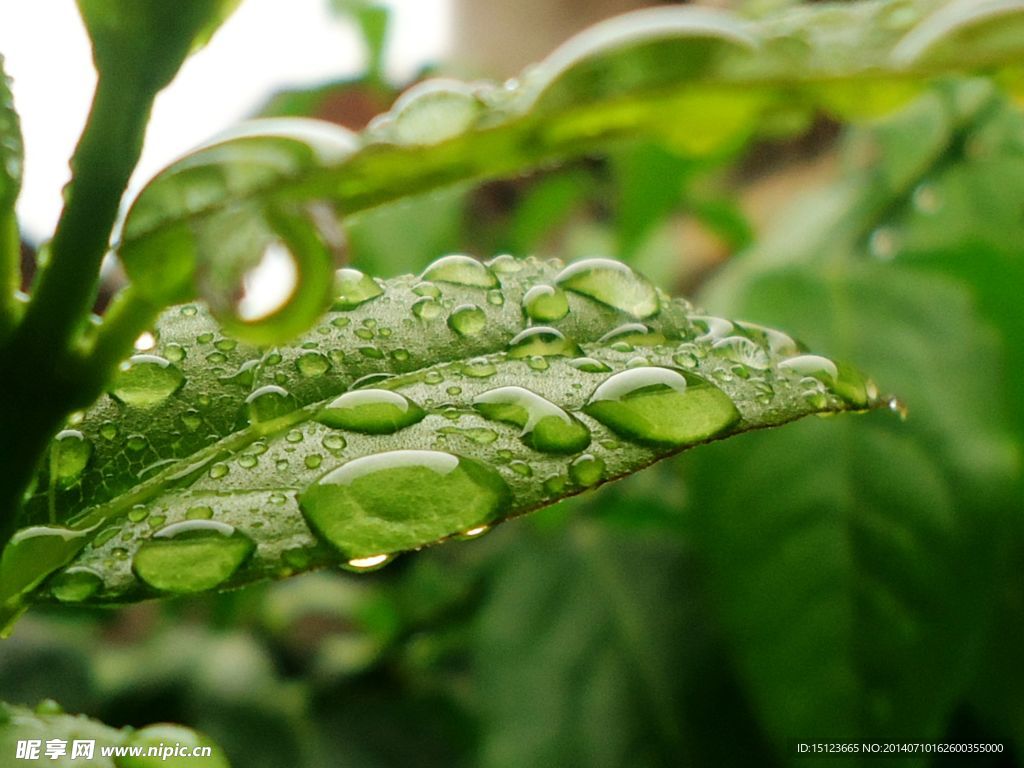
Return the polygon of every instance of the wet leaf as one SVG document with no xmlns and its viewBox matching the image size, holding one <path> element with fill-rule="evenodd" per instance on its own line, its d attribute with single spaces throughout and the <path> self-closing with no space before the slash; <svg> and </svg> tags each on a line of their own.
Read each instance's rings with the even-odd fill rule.
<svg viewBox="0 0 1024 768">
<path fill-rule="evenodd" d="M 0 703 L 0 751 L 26 766 L 53 765 L 55 759 L 47 755 L 47 743 L 52 741 L 57 749 L 63 746 L 61 761 L 79 762 L 83 759 L 82 753 L 71 759 L 76 741 L 94 742 L 89 765 L 98 768 L 150 768 L 156 766 L 179 768 L 187 765 L 208 768 L 228 768 L 229 764 L 220 749 L 205 737 L 187 728 L 166 724 L 151 725 L 137 730 L 132 728 L 115 729 L 80 715 L 66 715 L 54 701 L 44 701 L 34 710 Z M 210 756 L 185 756 L 157 753 L 151 756 L 147 754 L 151 747 L 160 750 L 164 747 L 174 748 L 179 745 L 184 748 L 210 747 Z M 101 754 L 101 750 L 108 747 L 141 748 L 142 755 L 109 757 Z M 17 750 L 26 742 L 39 748 L 34 755 L 23 755 Z"/>
<path fill-rule="evenodd" d="M 383 566 L 396 554 L 460 535 L 477 536 L 496 523 L 624 475 L 692 445 L 818 413 L 865 409 L 877 404 L 873 385 L 848 367 L 811 354 L 782 332 L 697 314 L 685 300 L 670 299 L 622 263 L 602 258 L 570 265 L 500 257 L 485 264 L 465 256 L 447 256 L 414 275 L 378 283 L 344 271 L 345 301 L 290 347 L 262 351 L 224 334 L 199 304 L 172 308 L 157 323 L 155 347 L 126 361 L 106 395 L 62 433 L 20 521 L 22 526 L 0 561 L 0 576 L 8 618 L 32 599 L 103 603 L 229 587 L 334 563 L 362 570 Z M 538 285 L 557 286 L 569 310 L 548 325 L 527 325 L 524 300 Z"/>
</svg>

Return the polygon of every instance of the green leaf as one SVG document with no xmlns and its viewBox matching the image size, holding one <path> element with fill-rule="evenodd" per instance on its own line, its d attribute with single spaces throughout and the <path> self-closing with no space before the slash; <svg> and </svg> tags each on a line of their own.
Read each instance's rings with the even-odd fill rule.
<svg viewBox="0 0 1024 768">
<path fill-rule="evenodd" d="M 131 728 L 115 729 L 84 717 L 64 714 L 53 701 L 42 702 L 35 710 L 0 703 L 0 752 L 20 765 L 33 766 L 53 765 L 55 760 L 46 754 L 48 742 L 59 742 L 53 745 L 59 749 L 63 747 L 61 762 L 68 760 L 72 763 L 82 760 L 82 755 L 70 760 L 76 741 L 94 742 L 92 756 L 88 764 L 97 768 L 181 768 L 185 766 L 201 766 L 205 768 L 228 768 L 229 764 L 220 749 L 201 734 L 180 726 L 165 724 L 152 725 L 136 730 Z M 175 748 L 210 748 L 210 756 L 173 755 Z M 140 749 L 140 755 L 103 756 L 100 750 L 107 748 Z M 17 751 L 24 742 L 39 749 L 33 755 L 24 756 Z M 165 747 L 173 751 L 164 754 Z"/>
<path fill-rule="evenodd" d="M 995 64 L 988 46 L 959 48 L 956 63 L 941 67 L 894 60 L 893 50 L 937 4 L 929 1 L 880 0 L 855 4 L 794 9 L 758 20 L 707 8 L 661 8 L 644 10 L 603 23 L 565 44 L 511 87 L 437 79 L 415 85 L 365 132 L 358 149 L 267 167 L 251 176 L 251 137 L 222 142 L 172 166 L 145 190 L 129 215 L 120 252 L 133 278 L 149 286 L 162 284 L 144 279 L 166 261 L 176 266 L 165 291 L 148 287 L 162 303 L 205 295 L 216 305 L 232 300 L 238 287 L 233 281 L 216 298 L 198 282 L 204 264 L 216 264 L 226 230 L 250 233 L 251 244 L 238 243 L 225 258 L 234 265 L 242 258 L 235 251 L 248 247 L 250 260 L 257 259 L 269 236 L 268 212 L 302 219 L 310 201 L 332 204 L 343 217 L 445 186 L 501 176 L 608 149 L 624 139 L 658 141 L 685 158 L 719 155 L 738 146 L 776 113 L 791 111 L 795 99 L 844 115 L 877 115 L 909 101 L 934 75 Z M 225 192 L 235 177 L 246 178 L 244 200 Z M 1001 47 L 999 61 L 1011 66 L 1020 47 Z"/>
<path fill-rule="evenodd" d="M 486 265 L 464 256 L 447 256 L 430 265 L 419 278 L 408 276 L 383 283 L 350 269 L 339 272 L 334 310 L 294 346 L 262 352 L 225 335 L 200 306 L 188 305 L 168 311 L 155 326 L 156 348 L 129 358 L 103 398 L 59 434 L 14 538 L 0 561 L 0 581 L 7 614 L 16 613 L 39 586 L 38 598 L 78 602 L 110 602 L 225 587 L 340 562 L 358 570 L 380 565 L 395 554 L 457 535 L 478 535 L 490 525 L 631 472 L 692 445 L 816 413 L 866 409 L 879 404 L 873 386 L 850 368 L 807 353 L 784 333 L 695 314 L 684 300 L 671 300 L 622 263 L 594 259 L 569 265 L 499 257 Z M 541 317 L 552 326 L 525 324 L 526 314 Z"/>
<path fill-rule="evenodd" d="M 7 334 L 15 313 L 14 294 L 20 287 L 20 238 L 14 208 L 21 186 L 23 151 L 20 123 L 13 101 L 9 81 L 4 69 L 2 56 L 0 56 L 0 340 Z"/>
<path fill-rule="evenodd" d="M 805 265 L 768 266 L 716 294 L 716 304 L 778 322 L 813 325 L 817 340 L 829 339 L 833 349 L 869 362 L 905 399 L 911 415 L 903 428 L 875 417 L 840 424 L 801 423 L 769 444 L 758 434 L 701 452 L 685 461 L 692 508 L 689 530 L 710 568 L 711 586 L 750 694 L 781 751 L 794 739 L 936 739 L 971 678 L 993 603 L 1007 523 L 1004 501 L 1017 473 L 1015 450 L 1007 435 L 1001 397 L 999 347 L 974 310 L 964 288 L 944 278 L 886 265 L 837 261 L 826 270 Z"/>
<path fill-rule="evenodd" d="M 629 766 L 706 765 L 727 766 L 766 765 L 765 745 L 742 700 L 713 619 L 700 593 L 701 571 L 680 541 L 658 533 L 641 534 L 578 519 L 564 532 L 539 534 L 523 530 L 498 563 L 474 635 L 476 694 L 484 732 L 479 759 L 480 766 L 544 765 Z M 639 510 L 631 507 L 622 511 L 634 516 Z"/>
<path fill-rule="evenodd" d="M 121 82 L 148 94 L 156 93 L 169 83 L 189 54 L 206 43 L 216 29 L 238 5 L 241 0 L 191 0 L 170 4 L 155 0 L 77 0 L 79 10 L 93 44 L 94 61 L 101 78 Z"/>
</svg>

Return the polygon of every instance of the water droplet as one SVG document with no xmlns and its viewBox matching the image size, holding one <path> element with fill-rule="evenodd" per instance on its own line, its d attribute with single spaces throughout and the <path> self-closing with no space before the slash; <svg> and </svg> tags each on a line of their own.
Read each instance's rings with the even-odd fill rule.
<svg viewBox="0 0 1024 768">
<path fill-rule="evenodd" d="M 322 409 L 316 416 L 316 420 L 332 428 L 341 429 L 370 434 L 389 434 L 416 423 L 423 419 L 426 414 L 421 407 L 405 396 L 389 390 L 377 389 L 354 390 L 343 394 Z"/>
<path fill-rule="evenodd" d="M 359 338 L 365 340 L 371 340 L 374 336 L 374 331 L 368 328 L 359 328 L 355 330 L 355 335 Z"/>
<path fill-rule="evenodd" d="M 735 328 L 734 324 L 730 321 L 722 318 L 711 316 L 692 316 L 690 319 L 692 323 L 700 333 L 695 337 L 695 341 L 712 343 L 733 333 Z"/>
<path fill-rule="evenodd" d="M 314 531 L 348 558 L 360 559 L 410 549 L 494 521 L 508 508 L 511 498 L 507 485 L 493 469 L 477 461 L 445 452 L 404 450 L 383 453 L 356 459 L 326 474 L 302 493 L 299 502 L 304 516 Z"/>
<path fill-rule="evenodd" d="M 448 319 L 448 324 L 451 329 L 462 336 L 473 336 L 478 334 L 486 328 L 487 320 L 486 313 L 479 307 L 472 304 L 463 304 L 453 310 Z"/>
<path fill-rule="evenodd" d="M 560 288 L 549 285 L 536 285 L 529 289 L 523 299 L 523 309 L 527 316 L 535 322 L 551 322 L 562 319 L 569 313 L 569 304 L 566 294 Z"/>
<path fill-rule="evenodd" d="M 437 430 L 440 435 L 457 435 L 468 439 L 479 444 L 488 444 L 492 443 L 498 438 L 498 434 L 492 430 L 480 427 L 472 428 L 443 427 Z"/>
<path fill-rule="evenodd" d="M 536 450 L 547 453 L 577 453 L 589 445 L 591 437 L 587 427 L 559 407 L 533 392 L 521 387 L 511 386 L 490 390 L 476 397 L 472 404 L 485 418 L 515 425 L 522 429 L 520 437 L 525 444 Z"/>
<path fill-rule="evenodd" d="M 285 436 L 285 440 L 289 443 L 294 444 L 302 442 L 304 438 L 303 434 L 300 430 L 296 429 L 292 429 L 287 432 Z"/>
<path fill-rule="evenodd" d="M 461 134 L 474 124 L 482 112 L 483 106 L 477 97 L 472 86 L 459 81 L 445 78 L 434 78 L 420 82 L 409 89 L 396 100 L 391 115 L 391 119 L 384 124 L 389 135 L 396 143 L 412 145 L 434 144 Z"/>
<path fill-rule="evenodd" d="M 897 249 L 897 239 L 895 234 L 891 228 L 887 227 L 880 227 L 871 234 L 869 241 L 869 249 L 872 255 L 879 260 L 888 261 L 896 257 Z"/>
<path fill-rule="evenodd" d="M 183 428 L 190 432 L 195 432 L 202 424 L 202 418 L 198 411 L 190 409 L 180 415 L 179 419 Z"/>
<path fill-rule="evenodd" d="M 224 353 L 217 351 L 211 353 L 206 356 L 206 360 L 212 365 L 219 365 L 224 363 L 227 361 L 227 357 Z"/>
<path fill-rule="evenodd" d="M 675 447 L 695 443 L 721 433 L 737 422 L 740 416 L 735 406 L 725 393 L 701 378 L 691 373 L 656 367 L 640 367 L 614 374 L 598 387 L 583 410 L 620 436 L 644 444 Z"/>
<path fill-rule="evenodd" d="M 527 363 L 530 368 L 535 371 L 543 371 L 549 369 L 549 364 L 546 358 L 540 355 L 533 355 L 527 359 Z"/>
<path fill-rule="evenodd" d="M 212 342 L 214 337 L 214 334 L 210 332 L 205 332 L 198 335 L 196 339 L 198 344 L 208 344 Z"/>
<path fill-rule="evenodd" d="M 723 357 L 744 366 L 758 370 L 765 370 L 770 367 L 770 360 L 764 350 L 753 341 L 747 338 L 739 336 L 728 336 L 715 342 L 712 346 L 712 350 Z"/>
<path fill-rule="evenodd" d="M 425 373 L 423 378 L 425 382 L 432 385 L 436 385 L 442 383 L 444 379 L 443 374 L 437 370 L 430 370 Z"/>
<path fill-rule="evenodd" d="M 767 348 L 770 353 L 775 356 L 789 356 L 798 355 L 803 351 L 800 344 L 787 334 L 774 329 L 748 322 L 737 322 L 736 324 L 748 336 Z"/>
<path fill-rule="evenodd" d="M 107 440 L 111 441 L 115 439 L 119 433 L 118 428 L 115 423 L 107 421 L 100 426 L 100 436 Z"/>
<path fill-rule="evenodd" d="M 437 286 L 432 283 L 423 281 L 416 284 L 412 289 L 413 293 L 419 296 L 437 299 L 441 298 L 441 291 Z"/>
<path fill-rule="evenodd" d="M 625 312 L 638 319 L 650 317 L 658 313 L 660 304 L 656 289 L 648 280 L 623 263 L 608 259 L 587 259 L 567 266 L 556 278 L 556 283 L 564 288 L 588 297 L 606 305 Z"/>
<path fill-rule="evenodd" d="M 492 289 L 487 292 L 487 302 L 494 306 L 502 306 L 505 300 L 504 295 L 500 289 Z"/>
<path fill-rule="evenodd" d="M 59 526 L 34 526 L 17 531 L 4 548 L 0 560 L 0 583 L 4 591 L 0 595 L 0 611 L 6 623 L 13 614 L 19 613 L 20 596 L 32 590 L 54 571 L 70 562 L 88 540 L 89 530 L 76 530 Z"/>
<path fill-rule="evenodd" d="M 136 434 L 128 437 L 126 441 L 126 446 L 130 451 L 137 452 L 143 451 L 148 445 L 148 441 L 145 436 Z"/>
<path fill-rule="evenodd" d="M 350 389 L 358 389 L 367 388 L 392 378 L 392 374 L 384 372 L 378 372 L 365 375 L 359 378 L 351 385 Z"/>
<path fill-rule="evenodd" d="M 610 331 L 599 339 L 599 343 L 613 346 L 620 351 L 628 351 L 636 346 L 655 346 L 665 343 L 664 335 L 640 323 L 628 323 Z M 619 345 L 624 345 L 620 349 Z"/>
<path fill-rule="evenodd" d="M 162 529 L 142 544 L 136 553 L 132 565 L 133 570 L 142 581 L 159 591 L 180 594 L 206 591 L 217 587 L 229 579 L 256 550 L 252 540 L 226 523 L 209 520 L 190 520 L 172 524 Z"/>
<path fill-rule="evenodd" d="M 186 382 L 183 373 L 169 361 L 160 356 L 144 354 L 131 356 L 121 367 L 115 379 L 110 392 L 113 397 L 124 404 L 137 407 L 148 408 L 158 405 L 177 391 Z"/>
<path fill-rule="evenodd" d="M 487 261 L 485 264 L 495 272 L 501 274 L 513 274 L 519 272 L 523 266 L 522 262 L 510 254 L 501 254 Z"/>
<path fill-rule="evenodd" d="M 547 495 L 553 496 L 560 495 L 565 491 L 567 484 L 567 479 L 561 475 L 553 475 L 543 479 L 543 487 Z"/>
<path fill-rule="evenodd" d="M 480 525 L 462 532 L 459 536 L 460 539 L 469 540 L 478 538 L 486 534 L 491 530 L 491 526 L 485 525 Z"/>
<path fill-rule="evenodd" d="M 212 518 L 214 513 L 212 508 L 207 505 L 196 505 L 198 506 L 193 506 L 188 509 L 185 516 L 187 520 L 207 520 Z"/>
<path fill-rule="evenodd" d="M 412 306 L 412 311 L 415 316 L 421 320 L 428 321 L 435 319 L 440 316 L 443 310 L 442 305 L 436 300 L 430 297 L 424 297 L 414 302 Z"/>
<path fill-rule="evenodd" d="M 612 370 L 610 366 L 603 362 L 591 357 L 581 357 L 570 360 L 570 365 L 581 371 L 589 373 L 601 373 L 608 372 Z"/>
<path fill-rule="evenodd" d="M 533 475 L 533 470 L 527 462 L 520 460 L 514 460 L 509 463 L 509 468 L 514 472 L 525 477 L 529 477 Z"/>
<path fill-rule="evenodd" d="M 68 487 L 78 480 L 84 471 L 92 455 L 93 448 L 91 444 L 79 430 L 62 430 L 56 435 L 51 451 L 50 470 L 56 483 L 62 487 Z"/>
<path fill-rule="evenodd" d="M 692 351 L 682 351 L 675 354 L 672 358 L 673 362 L 682 367 L 690 369 L 698 367 L 698 358 Z"/>
<path fill-rule="evenodd" d="M 462 366 L 462 373 L 466 376 L 472 378 L 488 378 L 496 373 L 496 366 L 485 358 L 475 358 L 470 360 Z"/>
<path fill-rule="evenodd" d="M 103 581 L 100 575 L 90 568 L 79 566 L 75 566 L 67 569 L 54 577 L 50 584 L 51 591 L 55 598 L 61 602 L 74 603 L 81 602 L 95 595 L 103 585 Z"/>
<path fill-rule="evenodd" d="M 211 479 L 220 479 L 224 477 L 229 473 L 230 469 L 226 463 L 215 463 L 210 469 L 208 474 Z"/>
<path fill-rule="evenodd" d="M 347 443 L 344 437 L 339 434 L 333 433 L 324 436 L 321 442 L 325 448 L 333 453 L 341 452 L 347 447 Z"/>
<path fill-rule="evenodd" d="M 272 422 L 291 413 L 299 406 L 294 396 L 281 387 L 274 385 L 266 385 L 252 392 L 245 400 L 249 422 L 261 429 L 267 429 Z"/>
<path fill-rule="evenodd" d="M 305 466 L 309 469 L 316 469 L 320 467 L 322 463 L 322 457 L 318 454 L 310 454 L 305 457 L 304 462 Z"/>
<path fill-rule="evenodd" d="M 816 355 L 800 355 L 781 362 L 778 367 L 783 371 L 788 371 L 800 376 L 808 377 L 821 383 L 849 404 L 859 408 L 868 407 L 868 381 L 855 369 L 845 364 L 838 364 L 827 358 Z M 827 405 L 827 401 L 823 396 L 820 403 L 809 401 L 815 408 L 822 408 Z"/>
<path fill-rule="evenodd" d="M 513 359 L 524 359 L 535 355 L 546 356 L 573 356 L 582 354 L 582 351 L 575 342 L 569 339 L 556 329 L 544 326 L 535 326 L 524 330 L 516 335 L 508 344 L 508 358 Z"/>
<path fill-rule="evenodd" d="M 133 523 L 139 523 L 145 520 L 149 514 L 148 508 L 141 504 L 132 507 L 132 508 L 127 515 L 128 520 Z"/>
<path fill-rule="evenodd" d="M 780 370 L 789 371 L 800 376 L 810 376 L 829 386 L 833 385 L 839 376 L 838 368 L 835 363 L 827 358 L 816 355 L 801 355 L 782 361 L 778 366 Z"/>
<path fill-rule="evenodd" d="M 575 459 L 570 465 L 569 474 L 572 481 L 575 485 L 582 487 L 591 487 L 600 482 L 603 477 L 605 469 L 605 461 L 590 454 L 583 454 Z"/>
<path fill-rule="evenodd" d="M 491 288 L 498 287 L 499 283 L 495 274 L 486 266 L 477 260 L 465 255 L 448 255 L 437 260 L 428 266 L 421 275 L 421 279 L 439 282 L 444 282 L 472 287 Z"/>
<path fill-rule="evenodd" d="M 394 559 L 394 555 L 381 554 L 364 557 L 349 559 L 343 566 L 347 570 L 355 572 L 366 572 L 378 570 L 386 566 Z"/>
<path fill-rule="evenodd" d="M 296 367 L 301 376 L 308 378 L 312 378 L 323 375 L 330 370 L 331 365 L 327 357 L 319 352 L 311 351 L 304 351 L 296 360 Z"/>
<path fill-rule="evenodd" d="M 383 288 L 371 277 L 354 268 L 344 268 L 336 271 L 335 276 L 335 300 L 331 308 L 335 311 L 344 311 L 353 309 L 383 294 Z"/>
<path fill-rule="evenodd" d="M 889 399 L 887 405 L 889 410 L 897 414 L 901 421 L 905 422 L 909 415 L 909 410 L 906 404 L 897 398 L 894 397 Z"/>
<path fill-rule="evenodd" d="M 928 183 L 922 183 L 914 190 L 913 197 L 913 202 L 918 211 L 925 214 L 935 214 L 941 209 L 942 205 L 941 197 L 934 184 Z"/>
<path fill-rule="evenodd" d="M 174 343 L 169 343 L 163 349 L 163 356 L 168 360 L 173 363 L 181 362 L 186 356 L 186 351 L 181 345 Z"/>
</svg>

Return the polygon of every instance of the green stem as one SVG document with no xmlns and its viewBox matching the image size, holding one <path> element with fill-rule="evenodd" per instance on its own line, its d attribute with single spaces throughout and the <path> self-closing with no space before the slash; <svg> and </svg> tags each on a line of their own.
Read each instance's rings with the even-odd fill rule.
<svg viewBox="0 0 1024 768">
<path fill-rule="evenodd" d="M 49 356 L 69 348 L 75 334 L 88 316 L 98 284 L 100 264 L 107 250 L 122 196 L 140 155 L 154 96 L 118 79 L 113 82 L 100 78 L 88 121 L 71 163 L 74 178 L 68 190 L 67 201 L 50 246 L 50 258 L 38 281 L 16 339 L 16 346 L 31 358 L 35 352 Z"/>
<path fill-rule="evenodd" d="M 20 287 L 21 276 L 20 261 L 20 237 L 15 214 L 12 208 L 0 212 L 0 343 L 7 339 L 16 324 L 19 310 L 14 294 Z"/>
<path fill-rule="evenodd" d="M 84 351 L 81 362 L 85 371 L 93 384 L 89 389 L 95 389 L 110 378 L 117 364 L 122 361 L 132 349 L 134 341 L 145 331 L 151 328 L 160 310 L 158 306 L 151 304 L 135 290 L 130 284 L 116 295 L 105 313 L 103 321 L 91 346 Z"/>
</svg>

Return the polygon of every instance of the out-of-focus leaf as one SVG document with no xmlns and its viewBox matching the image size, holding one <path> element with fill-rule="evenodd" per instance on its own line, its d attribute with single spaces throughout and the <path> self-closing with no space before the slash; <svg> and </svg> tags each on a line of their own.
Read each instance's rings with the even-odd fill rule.
<svg viewBox="0 0 1024 768">
<path fill-rule="evenodd" d="M 770 446 L 754 434 L 723 449 L 710 449 L 684 463 L 691 499 L 691 532 L 711 571 L 711 587 L 752 697 L 780 748 L 789 749 L 791 740 L 936 738 L 970 680 L 993 608 L 993 589 L 1003 571 L 1001 539 L 1007 534 L 1005 499 L 1015 480 L 1017 456 L 1006 429 L 999 347 L 960 285 L 922 271 L 835 260 L 825 269 L 812 265 L 767 267 L 714 293 L 714 306 L 784 324 L 813 325 L 816 340 L 871 364 L 906 401 L 911 418 L 902 426 L 873 417 L 851 424 L 804 423 Z"/>
<path fill-rule="evenodd" d="M 457 535 L 476 535 L 491 525 L 615 479 L 699 443 L 820 413 L 859 410 L 878 405 L 872 385 L 847 365 L 813 355 L 780 331 L 698 315 L 684 299 L 670 299 L 620 261 L 593 259 L 569 265 L 503 256 L 484 264 L 463 255 L 435 261 L 420 275 L 379 282 L 352 270 L 340 272 L 335 310 L 295 346 L 262 352 L 226 336 L 196 304 L 173 309 L 157 323 L 155 349 L 129 358 L 100 401 L 58 434 L 17 533 L 0 560 L 0 580 L 9 617 L 35 597 L 79 603 L 124 601 L 152 595 L 200 592 L 341 562 L 358 569 L 383 564 L 393 555 Z"/>
<path fill-rule="evenodd" d="M 699 589 L 700 573 L 679 543 L 659 534 L 641 535 L 579 521 L 561 533 L 528 535 L 507 550 L 490 582 L 487 601 L 479 618 L 475 675 L 483 732 L 479 766 L 542 765 L 631 766 L 772 764 L 737 687 Z"/>
<path fill-rule="evenodd" d="M 241 0 L 184 0 L 174 3 L 167 3 L 160 0 L 77 0 L 80 13 L 92 40 L 94 59 L 101 78 L 128 84 L 146 93 L 153 94 L 169 83 L 187 56 L 207 41 L 216 29 L 238 5 Z"/>
<path fill-rule="evenodd" d="M 19 118 L 15 109 L 9 81 L 3 66 L 3 59 L 0 55 L 0 216 L 6 215 L 12 208 L 20 190 L 23 158 L 23 149 Z"/>
<path fill-rule="evenodd" d="M 229 764 L 219 747 L 199 733 L 179 726 L 159 724 L 136 730 L 129 728 L 118 730 L 84 717 L 65 714 L 53 702 L 44 702 L 35 711 L 0 703 L 0 752 L 10 764 L 30 766 L 53 766 L 59 760 L 70 765 L 83 760 L 83 754 L 73 755 L 77 742 L 93 742 L 93 750 L 87 764 L 96 768 L 182 768 L 187 765 L 203 768 L 228 768 Z M 165 747 L 171 750 L 209 748 L 210 756 L 164 754 L 161 750 Z M 139 748 L 140 755 L 102 756 L 102 748 Z M 56 758 L 46 752 L 51 744 L 57 752 Z M 19 754 L 19 746 L 26 750 L 34 748 L 32 753 Z M 150 747 L 159 750 L 153 755 L 147 754 Z"/>
</svg>

